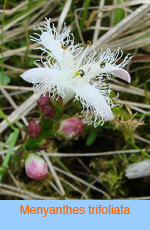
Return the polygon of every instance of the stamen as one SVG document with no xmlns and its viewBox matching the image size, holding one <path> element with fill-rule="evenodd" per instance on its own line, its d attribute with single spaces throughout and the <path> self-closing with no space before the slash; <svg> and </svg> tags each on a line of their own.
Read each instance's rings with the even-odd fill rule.
<svg viewBox="0 0 150 230">
<path fill-rule="evenodd" d="M 104 62 L 100 62 L 99 66 L 102 68 L 105 68 L 105 63 Z"/>
<path fill-rule="evenodd" d="M 65 50 L 68 49 L 69 45 L 67 43 L 63 44 L 65 45 L 61 44 L 61 48 Z"/>
<path fill-rule="evenodd" d="M 88 46 L 92 46 L 93 45 L 92 41 L 89 41 L 88 39 L 87 43 L 83 43 L 83 44 L 85 47 Z"/>
<path fill-rule="evenodd" d="M 85 74 L 85 72 L 83 70 L 79 70 L 78 72 L 82 78 Z"/>
<path fill-rule="evenodd" d="M 78 70 L 77 72 L 76 70 L 74 77 L 72 78 L 74 78 L 80 75 L 80 77 L 83 77 L 85 74 L 86 73 L 82 70 Z"/>
</svg>

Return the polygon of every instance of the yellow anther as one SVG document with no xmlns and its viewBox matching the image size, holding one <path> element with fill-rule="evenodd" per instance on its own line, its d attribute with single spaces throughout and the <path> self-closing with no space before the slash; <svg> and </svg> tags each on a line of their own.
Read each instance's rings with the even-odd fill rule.
<svg viewBox="0 0 150 230">
<path fill-rule="evenodd" d="M 65 50 L 68 49 L 69 45 L 65 43 L 66 44 L 61 44 L 61 48 Z"/>
<path fill-rule="evenodd" d="M 82 70 L 78 70 L 77 72 L 76 70 L 74 77 L 72 78 L 74 78 L 80 75 L 80 77 L 83 77 L 85 74 L 86 73 Z"/>
<path fill-rule="evenodd" d="M 87 43 L 83 43 L 84 46 L 92 46 L 93 45 L 92 41 L 89 41 L 88 39 Z"/>
<path fill-rule="evenodd" d="M 86 73 L 82 70 L 80 70 L 78 71 L 81 77 L 83 77 L 85 74 Z"/>
<path fill-rule="evenodd" d="M 101 68 L 105 68 L 105 63 L 104 62 L 100 62 L 99 65 Z"/>
</svg>

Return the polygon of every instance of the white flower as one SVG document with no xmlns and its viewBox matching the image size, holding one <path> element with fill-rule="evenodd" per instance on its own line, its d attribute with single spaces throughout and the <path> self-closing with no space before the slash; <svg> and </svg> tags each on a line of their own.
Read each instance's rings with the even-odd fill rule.
<svg viewBox="0 0 150 230">
<path fill-rule="evenodd" d="M 41 60 L 37 60 L 35 63 L 38 68 L 34 68 L 23 73 L 21 77 L 28 82 L 33 83 L 35 90 L 42 90 L 43 95 L 47 93 L 47 91 L 52 98 L 56 94 L 64 99 L 64 103 L 65 103 L 74 97 L 74 98 L 82 103 L 83 107 L 83 112 L 86 108 L 86 117 L 89 121 L 89 124 L 94 123 L 95 127 L 100 124 L 102 125 L 105 120 L 113 120 L 114 118 L 111 108 L 114 106 L 112 101 L 109 96 L 111 91 L 108 85 L 103 82 L 111 77 L 109 76 L 112 74 L 130 83 L 130 76 L 128 72 L 122 68 L 130 62 L 131 58 L 127 55 L 121 63 L 117 65 L 116 62 L 122 57 L 123 53 L 121 50 L 121 56 L 119 49 L 112 52 L 108 49 L 96 56 L 96 54 L 93 47 L 93 52 L 87 57 L 87 52 L 90 45 L 90 41 L 85 47 L 85 44 L 74 44 L 74 38 L 72 33 L 70 33 L 70 28 L 65 27 L 61 34 L 58 34 L 54 26 L 50 27 L 50 19 L 45 21 L 40 28 L 41 34 L 35 33 L 36 37 L 31 36 L 31 40 L 37 42 L 43 46 L 36 48 L 42 50 Z M 43 53 L 47 55 L 46 61 L 42 59 Z M 40 61 L 44 67 L 41 67 L 37 62 Z"/>
</svg>

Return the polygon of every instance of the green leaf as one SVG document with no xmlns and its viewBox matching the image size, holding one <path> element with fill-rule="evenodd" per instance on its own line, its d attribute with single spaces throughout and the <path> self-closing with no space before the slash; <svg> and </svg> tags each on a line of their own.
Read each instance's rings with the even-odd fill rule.
<svg viewBox="0 0 150 230">
<path fill-rule="evenodd" d="M 113 113 L 116 114 L 122 109 L 123 105 L 122 104 L 118 106 L 113 108 Z"/>
<path fill-rule="evenodd" d="M 116 8 L 114 11 L 114 19 L 113 24 L 115 25 L 122 21 L 122 20 L 125 16 L 125 10 L 121 8 Z M 117 4 L 121 4 L 122 3 L 121 0 L 118 0 L 117 3 Z M 124 1 L 125 3 L 125 0 Z"/>
<path fill-rule="evenodd" d="M 84 5 L 84 10 L 82 16 L 81 23 L 80 21 L 80 26 L 81 30 L 83 30 L 84 24 L 87 17 L 88 9 L 90 5 L 90 0 L 85 0 Z"/>
<path fill-rule="evenodd" d="M 28 61 L 28 66 L 33 67 L 34 65 L 34 59 L 32 58 L 31 57 Z"/>
<path fill-rule="evenodd" d="M 2 75 L 2 72 L 0 72 L 0 81 L 1 85 L 7 85 L 11 82 L 11 78 L 10 77 L 6 75 Z"/>
<path fill-rule="evenodd" d="M 0 175 L 4 174 L 5 172 L 6 174 L 7 169 L 8 168 L 4 166 L 0 166 Z"/>
<path fill-rule="evenodd" d="M 87 139 L 86 142 L 86 146 L 89 146 L 93 144 L 97 136 L 97 132 L 94 128 L 89 134 Z"/>
<path fill-rule="evenodd" d="M 28 139 L 25 143 L 25 147 L 27 150 L 31 150 L 40 145 L 40 142 L 42 138 L 40 137 L 41 138 L 33 139 Z"/>
<path fill-rule="evenodd" d="M 6 145 L 10 145 L 13 140 L 14 136 L 14 133 L 11 133 L 8 138 L 6 142 L 2 145 L 1 144 L 0 149 L 4 148 Z"/>
<path fill-rule="evenodd" d="M 146 116 L 150 116 L 150 113 L 145 113 L 147 114 L 143 113 L 138 113 L 140 114 L 135 114 L 134 117 L 139 117 Z"/>
<path fill-rule="evenodd" d="M 19 130 L 17 129 L 12 133 L 11 134 L 12 142 L 10 143 L 9 148 L 7 151 L 6 155 L 2 164 L 2 167 L 7 167 L 11 157 L 13 149 L 15 145 L 19 135 Z M 0 176 L 0 183 L 3 177 L 4 172 L 2 172 Z"/>
<path fill-rule="evenodd" d="M 11 123 L 9 121 L 6 116 L 0 108 L 0 117 L 2 117 L 8 124 L 12 129 L 12 130 L 16 131 L 16 130 L 15 126 Z"/>
<path fill-rule="evenodd" d="M 65 166 L 59 157 L 54 157 L 55 161 L 67 172 L 71 174 L 72 174 L 70 170 Z"/>
<path fill-rule="evenodd" d="M 147 152 L 142 150 L 142 149 L 132 142 L 128 140 L 126 140 L 130 145 L 131 143 L 131 147 L 132 146 L 136 149 L 138 150 L 143 154 L 149 158 L 150 158 L 150 156 Z"/>
<path fill-rule="evenodd" d="M 45 137 L 48 137 L 46 138 L 54 136 L 54 131 L 51 129 L 46 132 L 45 133 Z"/>
</svg>

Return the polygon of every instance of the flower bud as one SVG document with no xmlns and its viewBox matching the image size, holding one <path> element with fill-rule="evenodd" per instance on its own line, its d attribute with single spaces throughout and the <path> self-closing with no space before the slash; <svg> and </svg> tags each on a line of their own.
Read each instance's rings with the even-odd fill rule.
<svg viewBox="0 0 150 230">
<path fill-rule="evenodd" d="M 41 109 L 43 113 L 46 117 L 53 117 L 55 113 L 55 110 L 53 106 L 49 104 L 45 105 L 44 104 L 41 108 Z"/>
<path fill-rule="evenodd" d="M 47 94 L 44 96 L 42 95 L 44 94 L 42 94 L 39 99 L 38 103 L 39 107 L 43 106 L 47 104 L 49 104 L 50 100 L 49 94 Z"/>
<path fill-rule="evenodd" d="M 39 156 L 36 154 L 32 153 L 30 154 L 29 154 L 25 162 L 25 170 L 28 177 L 32 179 L 38 180 L 42 179 L 48 174 L 48 170 L 46 162 Z"/>
<path fill-rule="evenodd" d="M 59 129 L 57 131 L 58 136 L 61 137 L 70 138 L 77 137 L 82 131 L 84 126 L 83 121 L 78 118 L 69 118 L 67 119 L 66 119 L 60 122 Z"/>
<path fill-rule="evenodd" d="M 30 135 L 35 137 L 39 136 L 39 135 L 41 131 L 41 125 L 37 123 L 35 123 L 37 122 L 33 120 L 29 122 L 28 127 L 28 131 Z"/>
</svg>

